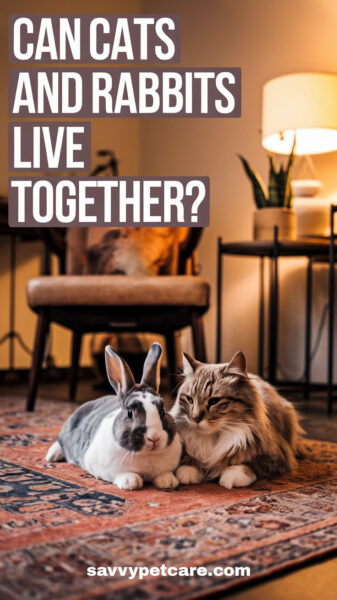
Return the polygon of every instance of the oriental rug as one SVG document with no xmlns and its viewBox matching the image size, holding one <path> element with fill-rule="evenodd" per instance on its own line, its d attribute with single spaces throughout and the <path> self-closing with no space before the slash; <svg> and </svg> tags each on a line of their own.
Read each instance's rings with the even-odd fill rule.
<svg viewBox="0 0 337 600">
<path fill-rule="evenodd" d="M 43 456 L 74 406 L 58 401 L 39 401 L 34 414 L 25 413 L 23 399 L 1 398 L 0 403 L 0 598 L 8 600 L 48 600 L 93 598 L 101 600 L 189 600 L 215 594 L 320 558 L 337 550 L 337 444 L 307 440 L 307 458 L 299 463 L 297 471 L 286 477 L 260 481 L 246 489 L 226 490 L 213 483 L 185 486 L 170 492 L 158 490 L 149 485 L 138 491 L 123 491 L 111 484 L 96 480 L 79 468 L 65 463 L 46 463 Z M 117 573 L 113 576 L 87 576 L 88 567 L 142 566 L 157 567 L 163 564 L 167 567 L 204 566 L 206 575 L 172 577 L 166 574 L 130 579 Z M 217 567 L 249 567 L 251 576 L 215 576 L 213 570 Z"/>
</svg>

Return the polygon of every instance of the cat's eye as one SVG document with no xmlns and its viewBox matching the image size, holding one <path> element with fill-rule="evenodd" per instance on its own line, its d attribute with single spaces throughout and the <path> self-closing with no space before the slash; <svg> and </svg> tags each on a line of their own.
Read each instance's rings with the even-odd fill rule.
<svg viewBox="0 0 337 600">
<path fill-rule="evenodd" d="M 193 404 L 193 402 L 194 402 L 192 397 L 186 394 L 184 394 L 184 398 L 191 404 Z"/>
<path fill-rule="evenodd" d="M 226 400 L 226 401 L 221 402 L 219 406 L 219 410 L 225 410 L 228 406 L 230 402 L 230 400 Z"/>
<path fill-rule="evenodd" d="M 217 405 L 217 410 L 220 411 L 226 410 L 231 401 L 235 399 L 228 397 L 225 398 L 221 397 L 213 397 L 209 399 L 208 403 L 208 407 L 209 409 L 213 406 Z"/>
<path fill-rule="evenodd" d="M 128 409 L 128 418 L 131 419 L 133 418 L 133 414 L 131 409 Z"/>
<path fill-rule="evenodd" d="M 214 397 L 210 398 L 208 402 L 208 406 L 212 406 L 220 402 L 221 399 L 222 401 L 222 398 L 220 397 Z"/>
</svg>

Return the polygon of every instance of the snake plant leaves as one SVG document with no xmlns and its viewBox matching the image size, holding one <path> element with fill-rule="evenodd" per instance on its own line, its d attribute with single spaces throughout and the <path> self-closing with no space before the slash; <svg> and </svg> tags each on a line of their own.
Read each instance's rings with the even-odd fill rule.
<svg viewBox="0 0 337 600">
<path fill-rule="evenodd" d="M 281 170 L 279 173 L 276 171 L 275 164 L 273 157 L 271 154 L 268 155 L 269 159 L 270 168 L 269 173 L 269 183 L 268 190 L 270 206 L 273 207 L 280 207 L 280 196 L 282 196 L 282 177 Z M 282 202 L 281 206 L 284 204 Z"/>
<path fill-rule="evenodd" d="M 269 203 L 266 189 L 264 183 L 262 179 L 256 171 L 251 167 L 246 159 L 240 155 L 238 155 L 242 163 L 243 167 L 251 182 L 253 189 L 255 201 L 257 208 L 262 208 L 267 207 Z"/>
<path fill-rule="evenodd" d="M 294 138 L 293 146 L 287 162 L 286 169 L 282 164 L 278 171 L 272 154 L 268 154 L 269 162 L 269 176 L 268 193 L 266 189 L 263 181 L 259 175 L 240 154 L 239 157 L 243 165 L 244 169 L 252 184 L 253 188 L 255 201 L 257 208 L 272 207 L 279 207 L 292 208 L 293 194 L 291 184 L 291 172 L 294 156 L 296 138 Z"/>
<path fill-rule="evenodd" d="M 284 204 L 286 208 L 291 208 L 293 203 L 293 193 L 291 183 L 291 172 L 294 159 L 296 143 L 296 136 L 294 136 L 293 147 L 292 145 L 292 150 L 289 156 L 286 171 L 285 194 L 285 204 Z"/>
</svg>

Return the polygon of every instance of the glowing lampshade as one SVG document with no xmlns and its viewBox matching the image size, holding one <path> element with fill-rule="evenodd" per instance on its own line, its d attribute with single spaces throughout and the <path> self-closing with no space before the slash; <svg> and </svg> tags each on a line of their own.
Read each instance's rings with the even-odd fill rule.
<svg viewBox="0 0 337 600">
<path fill-rule="evenodd" d="M 337 75 L 316 73 L 298 73 L 279 77 L 268 81 L 263 88 L 262 135 L 262 146 L 268 150 L 280 154 L 290 154 L 295 132 L 296 134 L 296 155 L 319 154 L 337 150 Z"/>
</svg>

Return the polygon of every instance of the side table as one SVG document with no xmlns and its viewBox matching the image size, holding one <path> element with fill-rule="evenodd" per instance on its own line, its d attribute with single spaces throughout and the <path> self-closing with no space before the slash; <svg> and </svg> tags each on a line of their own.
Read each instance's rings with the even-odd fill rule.
<svg viewBox="0 0 337 600">
<path fill-rule="evenodd" d="M 277 363 L 279 295 L 278 264 L 279 259 L 283 257 L 304 257 L 308 259 L 307 268 L 305 334 L 305 377 L 304 384 L 309 388 L 310 378 L 311 315 L 312 283 L 312 267 L 314 259 L 318 257 L 329 262 L 330 238 L 318 238 L 300 239 L 292 241 L 282 241 L 278 239 L 278 228 L 275 227 L 273 241 L 246 241 L 225 243 L 218 237 L 217 297 L 216 338 L 216 361 L 221 363 L 222 325 L 222 293 L 223 271 L 223 255 L 233 256 L 256 257 L 260 259 L 259 280 L 260 291 L 259 296 L 258 353 L 258 371 L 260 376 L 264 376 L 265 302 L 264 277 L 265 259 L 269 259 L 270 265 L 269 298 L 268 303 L 269 307 L 267 377 L 268 381 L 273 384 L 277 383 L 276 377 Z"/>
</svg>

